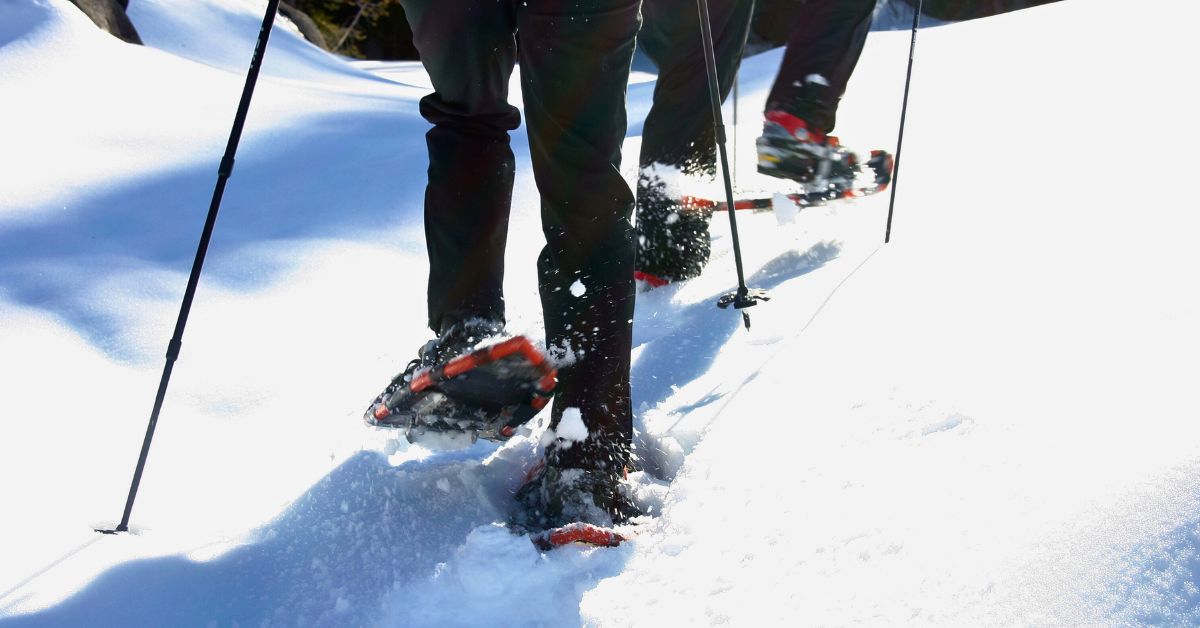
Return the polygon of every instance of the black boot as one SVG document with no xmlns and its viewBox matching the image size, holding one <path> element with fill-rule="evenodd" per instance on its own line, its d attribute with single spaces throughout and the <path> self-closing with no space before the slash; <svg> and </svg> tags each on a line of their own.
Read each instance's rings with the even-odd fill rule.
<svg viewBox="0 0 1200 628">
<path fill-rule="evenodd" d="M 560 435 L 546 449 L 544 458 L 515 496 L 518 506 L 512 518 L 515 525 L 529 530 L 544 530 L 574 523 L 585 523 L 608 527 L 626 522 L 641 513 L 632 500 L 629 488 L 624 481 L 631 459 L 628 449 L 620 439 L 607 438 L 602 434 L 593 434 L 578 442 Z"/>
<path fill-rule="evenodd" d="M 837 101 L 821 76 L 809 76 L 795 98 L 788 102 L 769 103 L 764 116 L 763 134 L 756 140 L 759 173 L 806 183 L 822 176 L 822 163 L 831 159 L 833 148 L 826 134 L 834 127 Z"/>
</svg>

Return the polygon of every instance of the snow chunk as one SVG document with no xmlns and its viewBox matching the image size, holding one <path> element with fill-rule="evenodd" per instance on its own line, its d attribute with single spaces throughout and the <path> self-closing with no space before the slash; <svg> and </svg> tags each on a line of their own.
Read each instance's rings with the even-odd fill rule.
<svg viewBox="0 0 1200 628">
<path fill-rule="evenodd" d="M 799 206 L 785 194 L 781 193 L 775 193 L 772 198 L 772 207 L 775 215 L 780 225 L 790 224 L 794 222 L 799 212 Z"/>
<path fill-rule="evenodd" d="M 921 431 L 922 436 L 927 436 L 938 433 L 944 432 L 948 432 L 956 430 L 960 433 L 965 433 L 970 431 L 974 424 L 974 419 L 967 416 L 955 413 L 948 416 L 941 420 L 932 422 L 924 427 Z"/>
<path fill-rule="evenodd" d="M 556 430 L 557 437 L 574 442 L 580 442 L 586 440 L 589 434 L 587 429 L 582 419 L 581 411 L 577 408 L 568 408 L 564 412 L 562 417 Z"/>
<path fill-rule="evenodd" d="M 706 175 L 688 174 L 678 167 L 655 162 L 641 168 L 640 173 L 652 181 L 657 178 L 663 185 L 663 192 L 667 198 L 678 199 L 686 195 L 709 199 L 723 199 L 725 194 L 722 180 L 717 177 Z"/>
<path fill-rule="evenodd" d="M 577 280 L 570 286 L 569 290 L 572 295 L 578 298 L 583 296 L 586 292 L 586 287 L 582 284 L 581 280 Z"/>
</svg>

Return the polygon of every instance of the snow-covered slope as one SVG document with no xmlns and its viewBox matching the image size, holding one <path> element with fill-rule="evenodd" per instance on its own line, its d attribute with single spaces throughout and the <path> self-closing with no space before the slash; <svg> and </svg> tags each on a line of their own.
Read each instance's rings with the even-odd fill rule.
<svg viewBox="0 0 1200 628">
<path fill-rule="evenodd" d="M 135 535 L 103 538 L 90 530 L 119 516 L 264 1 L 134 2 L 133 18 L 149 47 L 128 46 L 98 31 L 65 0 L 0 1 L 0 462 L 0 625 L 680 625 L 1200 623 L 1200 406 L 1191 393 L 1200 375 L 1200 299 L 1191 276 L 1200 259 L 1190 239 L 1198 224 L 1186 177 L 1197 130 L 1186 65 L 1198 9 L 1184 0 L 1164 0 L 1138 14 L 1115 0 L 1070 1 L 920 33 L 891 244 L 882 245 L 886 195 L 803 212 L 786 224 L 769 214 L 739 216 L 750 285 L 772 291 L 773 300 L 751 310 L 752 332 L 713 302 L 734 283 L 727 226 L 714 220 L 714 258 L 702 278 L 638 296 L 634 374 L 639 441 L 649 472 L 637 479 L 656 516 L 630 544 L 614 550 L 564 549 L 548 555 L 493 525 L 532 456 L 538 429 L 507 444 L 432 455 L 366 430 L 358 418 L 365 403 L 423 340 L 424 253 L 420 227 L 425 127 L 415 108 L 428 83 L 415 65 L 352 65 L 308 47 L 284 25 L 276 28 L 133 518 Z M 873 32 L 838 117 L 846 145 L 892 147 L 909 41 L 906 32 Z M 514 331 L 540 332 L 533 264 L 541 235 L 523 133 L 516 133 L 519 169 L 506 289 Z M 747 189 L 771 186 L 753 173 L 753 123 L 778 65 L 779 51 L 750 58 L 742 65 L 736 149 L 738 185 Z M 630 88 L 631 133 L 625 154 L 634 155 L 652 83 Z"/>
</svg>

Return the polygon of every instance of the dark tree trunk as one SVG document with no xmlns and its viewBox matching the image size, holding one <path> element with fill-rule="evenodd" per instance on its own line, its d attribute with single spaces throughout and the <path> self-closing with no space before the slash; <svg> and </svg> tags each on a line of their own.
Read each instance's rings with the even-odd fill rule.
<svg viewBox="0 0 1200 628">
<path fill-rule="evenodd" d="M 125 12 L 129 0 L 70 0 L 100 28 L 129 43 L 142 44 L 140 37 Z"/>
<path fill-rule="evenodd" d="M 329 50 L 329 46 L 315 21 L 306 13 L 286 2 L 281 2 L 279 6 L 279 12 L 293 22 L 298 28 L 305 39 L 324 50 Z"/>
</svg>

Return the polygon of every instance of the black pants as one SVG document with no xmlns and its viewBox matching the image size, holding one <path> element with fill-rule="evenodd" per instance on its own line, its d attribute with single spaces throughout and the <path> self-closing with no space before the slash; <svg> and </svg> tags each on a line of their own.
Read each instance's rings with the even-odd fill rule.
<svg viewBox="0 0 1200 628">
<path fill-rule="evenodd" d="M 876 0 L 803 0 L 794 9 L 787 47 L 778 74 L 767 99 L 767 110 L 781 109 L 800 116 L 822 128 L 826 132 L 833 131 L 836 119 L 836 109 L 860 56 L 872 21 Z M 821 75 L 828 82 L 827 97 L 817 104 L 816 110 L 798 110 L 796 104 L 801 95 L 805 78 L 814 74 Z"/>
<path fill-rule="evenodd" d="M 518 60 L 534 176 L 540 192 L 543 229 L 547 243 L 538 260 L 539 281 L 548 345 L 570 355 L 561 368 L 554 408 L 555 419 L 568 407 L 579 407 L 590 432 L 627 447 L 632 435 L 629 380 L 633 309 L 633 195 L 618 170 L 626 127 L 625 93 L 639 21 L 638 0 L 402 0 L 415 43 L 436 91 L 420 101 L 420 113 L 435 126 L 427 134 L 429 166 L 425 205 L 425 225 L 430 268 L 428 291 L 429 324 L 436 332 L 455 319 L 478 317 L 504 320 L 502 278 L 515 165 L 507 134 L 520 124 L 519 111 L 507 103 L 509 77 Z"/>
<path fill-rule="evenodd" d="M 656 163 L 678 167 L 690 174 L 714 175 L 716 171 L 716 142 L 706 66 L 704 60 L 697 0 L 643 0 L 644 24 L 637 43 L 659 69 L 651 108 L 644 122 L 640 166 Z M 729 95 L 745 47 L 755 0 L 710 0 L 708 4 L 712 29 L 721 101 Z"/>
<path fill-rule="evenodd" d="M 696 0 L 643 0 L 644 23 L 638 43 L 659 69 L 651 108 L 644 123 L 639 165 L 644 169 L 654 163 L 673 167 L 690 176 L 715 177 L 717 161 L 716 136 Z M 637 270 L 668 280 L 681 280 L 697 276 L 710 256 L 710 239 L 707 214 L 683 211 L 662 180 L 642 171 L 637 184 Z M 744 51 L 755 0 L 712 0 L 708 2 L 720 97 L 722 101 L 729 95 Z"/>
</svg>

